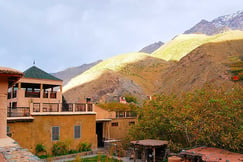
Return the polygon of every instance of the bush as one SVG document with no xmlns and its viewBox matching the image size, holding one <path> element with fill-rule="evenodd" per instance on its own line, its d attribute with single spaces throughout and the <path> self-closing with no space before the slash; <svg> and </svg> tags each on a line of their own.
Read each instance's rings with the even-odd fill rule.
<svg viewBox="0 0 243 162">
<path fill-rule="evenodd" d="M 37 157 L 38 156 L 41 154 L 45 154 L 46 156 L 46 152 L 47 153 L 44 145 L 42 144 L 37 144 L 35 149 Z"/>
<path fill-rule="evenodd" d="M 87 151 L 91 151 L 91 144 L 85 143 L 81 142 L 83 143 L 79 143 L 78 147 L 78 151 L 81 152 Z"/>
<path fill-rule="evenodd" d="M 131 103 L 135 103 L 136 105 L 137 101 L 137 98 L 133 96 L 129 95 L 127 95 L 125 96 L 126 102 Z"/>
<path fill-rule="evenodd" d="M 59 142 L 53 144 L 52 153 L 55 157 L 56 156 L 64 155 L 68 154 L 68 147 L 66 143 L 61 141 L 57 141 Z"/>
</svg>

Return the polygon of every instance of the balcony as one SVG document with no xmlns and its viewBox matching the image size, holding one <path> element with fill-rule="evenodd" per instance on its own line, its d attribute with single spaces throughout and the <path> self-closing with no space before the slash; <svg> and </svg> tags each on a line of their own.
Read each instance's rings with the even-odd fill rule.
<svg viewBox="0 0 243 162">
<path fill-rule="evenodd" d="M 79 104 L 75 104 L 75 111 L 78 112 L 86 112 L 86 104 L 82 103 L 77 103 Z"/>
<path fill-rule="evenodd" d="M 73 112 L 73 104 L 64 104 L 62 107 L 62 112 Z"/>
<path fill-rule="evenodd" d="M 39 92 L 25 91 L 25 97 L 39 98 L 40 98 L 40 92 Z"/>
<path fill-rule="evenodd" d="M 48 92 L 43 92 L 43 98 L 48 98 Z"/>
<path fill-rule="evenodd" d="M 57 96 L 57 92 L 51 92 L 50 94 L 50 98 L 56 98 Z"/>
<path fill-rule="evenodd" d="M 44 103 L 43 106 L 43 112 L 59 112 L 59 103 Z"/>
<path fill-rule="evenodd" d="M 17 97 L 17 90 L 14 90 L 13 93 L 9 92 L 8 93 L 8 99 L 15 98 Z"/>
<path fill-rule="evenodd" d="M 28 107 L 8 107 L 8 112 L 7 117 L 29 117 L 30 115 L 30 108 Z"/>
</svg>

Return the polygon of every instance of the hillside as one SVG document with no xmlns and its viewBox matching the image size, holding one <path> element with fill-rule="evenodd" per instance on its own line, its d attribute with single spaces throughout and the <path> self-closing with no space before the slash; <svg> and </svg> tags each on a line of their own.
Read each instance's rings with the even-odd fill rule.
<svg viewBox="0 0 243 162">
<path fill-rule="evenodd" d="M 243 11 L 238 11 L 238 12 L 231 14 L 223 16 L 221 16 L 211 21 L 210 22 L 206 20 L 202 20 L 197 24 L 190 29 L 184 32 L 184 34 L 189 34 L 198 33 L 210 35 L 217 34 L 225 31 L 232 30 L 243 30 Z"/>
<path fill-rule="evenodd" d="M 230 31 L 223 33 L 222 33 L 215 35 L 209 36 L 202 34 L 182 34 L 176 37 L 164 45 L 154 52 L 153 51 L 152 56 L 160 58 L 168 61 L 169 60 L 174 60 L 178 61 L 183 57 L 201 45 L 207 43 L 211 42 L 215 42 L 229 40 L 233 40 L 242 39 L 243 37 L 243 31 L 240 31 L 236 30 L 234 31 Z"/>
<path fill-rule="evenodd" d="M 141 49 L 139 52 L 142 52 L 151 54 L 152 53 L 159 48 L 164 44 L 163 42 L 159 41 L 160 42 L 156 42 L 149 45 Z"/>
<path fill-rule="evenodd" d="M 81 74 L 70 80 L 67 85 L 63 87 L 64 96 L 68 102 L 76 102 L 85 98 L 86 97 L 91 97 L 96 101 L 100 101 L 111 100 L 115 96 L 130 94 L 136 96 L 139 100 L 145 99 L 147 94 L 153 94 L 157 90 L 160 83 L 161 75 L 162 71 L 172 64 L 144 53 L 130 53 L 116 56 L 106 60 L 100 63 Z"/>
<path fill-rule="evenodd" d="M 179 93 L 203 87 L 207 83 L 213 84 L 215 87 L 223 85 L 227 87 L 232 87 L 234 83 L 231 78 L 232 78 L 231 65 L 240 60 L 243 56 L 243 39 L 239 40 L 225 41 L 220 42 L 208 43 L 201 46 L 194 50 L 184 57 L 177 63 L 173 65 L 164 71 L 163 76 L 161 81 L 161 85 L 160 92 L 168 93 L 172 93 L 179 94 Z M 237 83 L 242 84 L 242 80 Z"/>
<path fill-rule="evenodd" d="M 101 62 L 103 60 L 98 60 L 98 61 L 88 64 L 84 64 L 80 66 L 75 67 L 71 67 L 59 72 L 54 73 L 51 75 L 55 75 L 54 76 L 63 80 L 63 85 L 66 85 L 69 80 L 77 75 L 82 73 L 92 67 Z"/>
</svg>

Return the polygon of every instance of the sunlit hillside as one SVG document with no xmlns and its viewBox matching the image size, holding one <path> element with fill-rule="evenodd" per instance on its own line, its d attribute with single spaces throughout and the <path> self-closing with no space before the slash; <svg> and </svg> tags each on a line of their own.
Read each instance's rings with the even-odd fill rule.
<svg viewBox="0 0 243 162">
<path fill-rule="evenodd" d="M 243 37 L 243 31 L 233 30 L 235 31 L 230 31 L 223 33 L 222 33 L 215 35 L 209 36 L 202 34 L 183 34 L 179 35 L 172 40 L 160 47 L 159 49 L 152 53 L 152 56 L 160 58 L 168 61 L 169 60 L 175 60 L 177 61 L 201 45 L 207 43 L 211 42 L 215 42 L 229 40 L 233 40 L 242 39 Z"/>
<path fill-rule="evenodd" d="M 191 52 L 181 59 L 181 60 L 164 71 L 163 78 L 161 79 L 161 83 L 160 92 L 167 93 L 172 93 L 177 94 L 196 89 L 201 88 L 207 84 L 213 84 L 214 87 L 219 87 L 223 85 L 229 88 L 233 87 L 234 84 L 238 84 L 243 85 L 243 82 L 239 80 L 233 81 L 232 77 L 236 75 L 240 76 L 239 74 L 242 70 L 242 66 L 241 62 L 243 55 L 243 39 L 239 40 L 235 40 L 216 42 L 207 43 L 202 45 Z M 234 71 L 234 67 L 239 71 Z M 236 64 L 238 66 L 232 66 Z"/>
<path fill-rule="evenodd" d="M 91 90 L 94 89 L 100 90 L 103 88 L 102 96 L 104 91 L 112 91 L 107 87 L 117 87 L 127 89 L 127 91 L 124 90 L 124 93 L 127 93 L 137 95 L 142 95 L 146 96 L 146 94 L 153 94 L 158 88 L 161 77 L 161 73 L 168 65 L 172 64 L 158 58 L 156 58 L 144 53 L 129 53 L 127 54 L 119 55 L 106 60 L 100 63 L 83 73 L 70 80 L 67 84 L 63 89 L 65 95 L 69 98 L 67 94 L 72 95 L 71 91 L 78 91 L 75 89 L 79 89 L 80 93 L 76 95 L 82 98 L 83 91 L 85 91 L 87 96 L 94 96 L 96 92 Z M 105 85 L 107 81 L 111 84 Z M 123 92 L 120 88 L 119 92 Z M 97 84 L 91 84 L 91 82 L 95 83 Z M 101 81 L 104 84 L 100 84 Z M 86 87 L 82 86 L 86 84 Z M 111 78 L 111 74 L 113 75 Z"/>
</svg>

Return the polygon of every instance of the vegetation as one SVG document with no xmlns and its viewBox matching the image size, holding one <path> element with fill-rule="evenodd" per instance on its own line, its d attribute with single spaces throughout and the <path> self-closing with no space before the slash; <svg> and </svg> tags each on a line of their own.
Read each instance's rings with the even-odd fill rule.
<svg viewBox="0 0 243 162">
<path fill-rule="evenodd" d="M 233 75 L 232 80 L 237 81 L 243 80 L 243 57 L 239 57 L 239 58 L 236 59 L 238 60 L 234 60 L 234 61 L 230 66 L 231 71 Z"/>
<path fill-rule="evenodd" d="M 99 103 L 98 106 L 106 110 L 111 111 L 120 111 L 118 110 L 125 111 L 134 111 L 139 108 L 138 107 L 138 106 L 134 104 L 130 103 L 132 104 L 124 104 L 116 102 L 111 102 L 109 103 Z"/>
<path fill-rule="evenodd" d="M 166 96 L 162 94 L 157 96 L 155 100 L 145 102 L 142 109 L 138 109 L 139 119 L 138 123 L 130 131 L 129 136 L 131 140 L 138 139 L 143 139 L 150 138 L 166 140 L 170 141 L 170 149 L 174 151 L 179 151 L 179 149 L 196 146 L 203 146 L 201 145 L 223 148 L 232 151 L 243 153 L 243 126 L 242 128 L 243 120 L 242 116 L 243 98 L 243 91 L 241 87 L 236 87 L 229 91 L 228 91 L 223 88 L 215 89 L 212 87 L 208 86 L 192 93 L 186 93 L 182 98 L 175 95 Z"/>
<path fill-rule="evenodd" d="M 53 156 L 57 156 L 70 154 L 82 152 L 89 151 L 91 151 L 91 144 L 80 142 L 82 143 L 79 143 L 77 150 L 70 149 L 71 141 L 69 140 L 65 140 L 67 141 L 59 141 L 53 144 L 52 153 Z"/>
<path fill-rule="evenodd" d="M 91 151 L 91 144 L 85 143 L 79 143 L 78 147 L 78 151 L 81 152 L 87 151 Z"/>
<path fill-rule="evenodd" d="M 127 95 L 125 96 L 126 102 L 131 103 L 135 103 L 136 105 L 137 101 L 137 98 L 131 95 Z"/>
<path fill-rule="evenodd" d="M 35 149 L 36 151 L 36 155 L 40 157 L 45 158 L 48 156 L 47 153 L 47 152 L 44 145 L 42 144 L 37 144 Z"/>
</svg>

